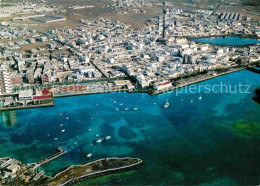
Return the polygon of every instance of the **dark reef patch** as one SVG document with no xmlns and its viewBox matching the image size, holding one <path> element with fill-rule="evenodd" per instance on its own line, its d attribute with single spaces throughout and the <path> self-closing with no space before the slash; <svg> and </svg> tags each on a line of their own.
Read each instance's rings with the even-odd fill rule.
<svg viewBox="0 0 260 186">
<path fill-rule="evenodd" d="M 120 137 L 124 138 L 125 139 L 129 139 L 127 140 L 132 139 L 133 139 L 137 137 L 137 136 L 136 132 L 129 127 L 127 126 L 121 126 L 119 129 L 118 133 Z"/>
</svg>

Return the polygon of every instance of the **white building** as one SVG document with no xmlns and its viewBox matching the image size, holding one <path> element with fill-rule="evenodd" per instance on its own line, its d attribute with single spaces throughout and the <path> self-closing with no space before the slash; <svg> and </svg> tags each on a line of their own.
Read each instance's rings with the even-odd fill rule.
<svg viewBox="0 0 260 186">
<path fill-rule="evenodd" d="M 139 74 L 135 76 L 135 77 L 137 81 L 141 86 L 142 88 L 147 87 L 148 87 L 150 82 L 146 80 L 143 74 Z"/>
<path fill-rule="evenodd" d="M 162 82 L 154 83 L 153 87 L 154 89 L 159 91 L 162 90 L 167 90 L 168 89 L 169 90 L 172 86 L 171 82 L 169 81 L 164 81 Z"/>
<path fill-rule="evenodd" d="M 9 70 L 0 70 L 0 94 L 4 94 L 8 93 L 7 94 L 12 92 L 11 81 Z"/>
</svg>

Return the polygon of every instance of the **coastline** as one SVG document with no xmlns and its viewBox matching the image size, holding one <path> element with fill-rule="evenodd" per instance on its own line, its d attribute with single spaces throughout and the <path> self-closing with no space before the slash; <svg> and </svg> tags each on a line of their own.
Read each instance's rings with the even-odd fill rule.
<svg viewBox="0 0 260 186">
<path fill-rule="evenodd" d="M 175 86 L 171 86 L 173 87 L 160 91 L 156 91 L 151 89 L 135 89 L 131 90 L 127 89 L 110 89 L 94 92 L 72 92 L 63 94 L 57 93 L 59 94 L 53 94 L 53 98 L 59 98 L 66 97 L 77 96 L 86 95 L 97 94 L 112 93 L 119 92 L 138 93 L 146 93 L 152 96 L 153 96 L 165 93 L 171 91 L 194 84 L 216 78 L 220 76 L 236 72 L 243 70 L 247 70 L 248 67 L 242 67 L 238 68 L 228 69 L 227 71 L 219 73 L 215 75 L 212 75 L 198 79 L 194 80 L 193 81 L 194 77 L 191 77 L 184 80 L 189 81 L 186 83 Z M 44 107 L 51 107 L 55 106 L 54 99 L 53 99 L 53 103 L 45 105 L 34 105 L 26 107 L 24 107 L 0 108 L 0 111 L 16 110 L 23 109 L 39 108 Z"/>
<path fill-rule="evenodd" d="M 260 40 L 260 36 L 259 38 L 257 35 L 238 34 L 228 34 L 224 35 L 210 35 L 206 36 L 192 37 L 186 37 L 187 40 L 192 41 L 194 40 L 192 39 L 212 38 L 223 37 L 223 38 L 228 37 L 239 37 L 243 38 L 252 39 Z M 240 48 L 244 47 L 253 46 L 258 44 L 260 43 L 249 44 L 235 45 L 219 44 L 212 44 L 211 42 L 211 45 L 218 46 L 234 46 Z M 208 43 L 197 41 L 193 41 L 195 42 L 201 44 L 206 44 Z"/>
<path fill-rule="evenodd" d="M 188 39 L 198 39 L 203 38 L 218 37 L 230 37 L 228 36 L 237 37 L 251 38 L 254 39 L 260 39 L 260 37 L 256 36 L 258 35 L 242 34 L 221 34 L 219 35 L 209 35 L 205 36 L 191 37 L 185 37 Z"/>
</svg>

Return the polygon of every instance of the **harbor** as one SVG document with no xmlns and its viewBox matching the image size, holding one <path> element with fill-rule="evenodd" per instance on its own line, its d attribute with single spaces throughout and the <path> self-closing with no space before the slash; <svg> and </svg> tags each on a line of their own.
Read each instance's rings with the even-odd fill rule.
<svg viewBox="0 0 260 186">
<path fill-rule="evenodd" d="M 42 165 L 50 162 L 58 158 L 67 153 L 67 151 L 63 150 L 60 146 L 57 153 L 44 159 L 34 163 L 23 164 L 18 160 L 8 157 L 4 158 L 0 158 L 0 169 L 1 167 L 0 176 L 0 183 L 5 184 L 19 184 L 34 183 L 40 179 L 44 178 L 44 169 L 37 170 L 42 166 Z"/>
<path fill-rule="evenodd" d="M 138 184 L 145 185 L 150 183 L 159 184 L 197 184 L 217 182 L 232 185 L 236 184 L 257 183 L 257 172 L 258 168 L 255 163 L 259 159 L 254 147 L 260 143 L 256 131 L 253 136 L 246 133 L 240 133 L 236 126 L 251 124 L 252 126 L 259 125 L 259 104 L 252 99 L 255 95 L 254 90 L 259 87 L 259 74 L 246 70 L 235 72 L 197 83 L 197 86 L 208 84 L 212 86 L 222 81 L 234 87 L 240 82 L 244 85 L 250 84 L 251 86 L 248 94 L 237 94 L 228 92 L 223 94 L 205 93 L 188 93 L 176 95 L 176 90 L 153 96 L 143 93 L 130 93 L 120 92 L 104 94 L 95 94 L 55 98 L 55 107 L 16 110 L 16 119 L 10 117 L 13 123 L 10 127 L 3 123 L 4 119 L 10 119 L 5 114 L 4 118 L 0 117 L 0 126 L 1 156 L 15 158 L 25 164 L 29 162 L 37 162 L 46 158 L 60 145 L 69 153 L 41 166 L 47 176 L 52 177 L 72 165 L 81 165 L 107 157 L 137 157 L 145 161 L 145 166 L 133 176 L 122 180 L 121 184 Z M 168 98 L 169 108 L 163 108 Z M 104 138 L 108 136 L 112 136 L 108 141 Z M 168 167 L 166 175 L 165 167 Z M 103 141 L 98 143 L 99 138 Z M 149 175 L 154 175 L 145 179 Z M 89 153 L 93 156 L 88 157 Z M 251 162 L 246 164 L 242 162 Z"/>
<path fill-rule="evenodd" d="M 24 165 L 18 160 L 7 157 L 8 158 L 0 158 L 0 166 L 1 170 L 0 183 L 4 184 L 21 185 L 33 184 L 34 185 L 46 185 L 50 186 L 55 185 L 73 185 L 89 179 L 100 177 L 107 175 L 115 174 L 132 171 L 141 167 L 145 164 L 141 159 L 128 157 L 124 158 L 118 158 L 116 157 L 112 158 L 100 159 L 83 165 L 71 166 L 51 177 L 44 175 L 44 170 L 37 171 L 40 166 L 53 160 L 67 153 L 67 151 L 64 151 L 60 146 L 58 149 L 59 152 L 53 155 L 38 162 L 30 164 Z"/>
<path fill-rule="evenodd" d="M 36 169 L 44 164 L 48 163 L 53 160 L 58 158 L 66 154 L 68 152 L 64 150 L 60 147 L 56 150 L 58 151 L 57 153 L 46 158 L 37 162 L 31 164 L 32 167 L 33 165 L 33 170 L 37 170 Z"/>
</svg>

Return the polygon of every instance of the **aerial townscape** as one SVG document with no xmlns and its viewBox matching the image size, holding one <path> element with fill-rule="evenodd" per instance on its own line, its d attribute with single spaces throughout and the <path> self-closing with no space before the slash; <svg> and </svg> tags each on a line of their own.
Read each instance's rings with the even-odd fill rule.
<svg viewBox="0 0 260 186">
<path fill-rule="evenodd" d="M 0 0 L 0 112 L 3 131 L 0 136 L 0 184 L 29 185 L 33 184 L 56 185 L 73 185 L 80 182 L 88 184 L 102 184 L 121 179 L 123 184 L 176 184 L 180 185 L 213 184 L 260 184 L 255 175 L 259 173 L 257 167 L 251 167 L 247 175 L 241 169 L 248 169 L 257 158 L 256 150 L 260 135 L 259 100 L 254 94 L 259 96 L 260 50 L 260 6 L 257 0 L 220 0 L 212 2 L 205 0 L 107 0 L 96 1 L 34 0 Z M 148 178 L 144 181 L 138 174 L 144 169 L 143 178 L 148 176 L 150 163 L 154 171 L 163 172 L 163 155 L 155 153 L 156 159 L 140 152 L 146 143 L 152 146 L 158 146 L 157 150 L 167 155 L 167 148 L 179 149 L 178 141 L 191 133 L 197 133 L 194 126 L 188 130 L 182 127 L 190 127 L 189 122 L 197 123 L 202 130 L 209 131 L 204 120 L 224 129 L 213 129 L 222 134 L 213 139 L 212 143 L 223 141 L 220 136 L 230 136 L 232 148 L 238 149 L 246 146 L 251 149 L 244 151 L 247 157 L 253 154 L 252 159 L 235 159 L 249 163 L 234 165 L 240 172 L 221 171 L 217 164 L 208 161 L 207 170 L 201 172 L 201 180 L 186 169 L 176 169 L 185 165 L 168 160 L 171 171 L 155 178 Z M 220 97 L 213 95 L 203 107 L 204 95 L 200 92 L 196 96 L 189 92 L 186 98 L 183 92 L 177 102 L 175 93 L 189 86 L 206 83 L 230 82 L 235 86 L 238 82 L 250 85 L 251 95 L 226 93 Z M 57 153 L 52 155 L 48 152 L 39 156 L 27 158 L 21 152 L 45 143 L 47 147 L 40 145 L 43 153 L 48 149 L 58 148 Z M 183 154 L 186 150 L 173 151 L 168 154 L 184 162 L 195 163 Z M 11 147 L 16 149 L 16 144 L 27 146 L 9 154 L 1 148 L 8 148 L 8 140 L 12 141 Z M 10 131 L 7 126 L 28 126 L 34 134 L 29 134 L 22 129 Z M 66 157 L 73 157 L 62 167 L 58 162 L 57 169 L 47 167 L 55 165 L 51 161 L 66 161 Z M 85 122 L 90 124 L 83 127 L 89 134 L 75 134 Z M 80 138 L 93 141 L 88 143 L 88 152 L 78 149 L 87 148 Z M 77 128 L 70 137 L 67 128 L 70 124 Z M 217 157 L 224 169 L 229 163 Z M 51 124 L 57 125 L 61 134 L 56 134 Z M 92 131 L 97 133 L 91 140 L 88 136 Z M 216 176 L 220 179 L 214 182 L 208 178 Z M 176 130 L 176 135 L 169 136 L 171 130 Z M 85 158 L 76 159 L 83 151 Z M 224 149 L 216 146 L 216 154 Z M 199 141 L 194 148 L 203 148 Z M 229 130 L 226 135 L 218 130 Z M 92 157 L 94 151 L 101 154 Z M 29 138 L 26 143 L 20 138 Z M 101 148 L 101 145 L 108 145 L 112 148 L 107 147 Z M 154 128 L 160 127 L 161 133 Z M 124 106 L 125 102 L 129 102 L 129 106 Z M 96 148 L 90 153 L 90 147 Z M 165 181 L 167 175 L 172 178 Z M 237 178 L 239 174 L 243 174 L 242 178 Z M 151 105 L 146 106 L 149 99 Z M 255 142 L 255 146 L 247 145 Z M 248 138 L 247 143 L 242 140 Z M 187 142 L 183 142 L 189 149 Z"/>
</svg>

